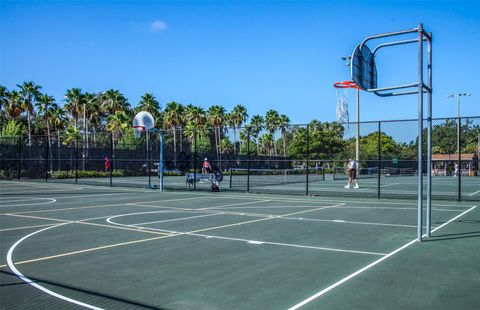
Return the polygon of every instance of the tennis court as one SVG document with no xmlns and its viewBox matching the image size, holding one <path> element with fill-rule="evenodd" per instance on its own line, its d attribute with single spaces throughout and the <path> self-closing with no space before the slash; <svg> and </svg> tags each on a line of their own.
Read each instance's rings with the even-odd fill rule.
<svg viewBox="0 0 480 310">
<path fill-rule="evenodd" d="M 403 309 L 473 309 L 478 304 L 480 247 L 480 212 L 475 202 L 432 202 L 432 237 L 421 243 L 416 241 L 417 217 L 416 200 L 304 197 L 233 192 L 210 193 L 199 191 L 160 191 L 135 188 L 28 182 L 0 181 L 1 285 L 2 307 L 9 309 L 42 308 L 76 309 L 80 307 L 111 309 Z"/>
</svg>

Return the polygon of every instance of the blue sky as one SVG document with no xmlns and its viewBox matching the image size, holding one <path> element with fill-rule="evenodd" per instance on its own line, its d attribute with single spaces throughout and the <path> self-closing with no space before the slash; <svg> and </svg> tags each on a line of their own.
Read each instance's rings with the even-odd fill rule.
<svg viewBox="0 0 480 310">
<path fill-rule="evenodd" d="M 97 92 L 110 88 L 119 89 L 134 106 L 145 92 L 152 92 L 163 105 L 173 100 L 186 104 L 190 103 L 206 107 L 218 103 L 229 109 L 238 104 L 246 105 L 249 115 L 262 114 L 272 108 L 288 115 L 293 123 L 303 123 L 315 118 L 325 122 L 335 120 L 336 91 L 332 86 L 333 82 L 350 79 L 349 69 L 339 57 L 351 54 L 353 48 L 368 35 L 413 28 L 422 22 L 427 31 L 433 32 L 434 117 L 456 116 L 456 102 L 444 97 L 452 92 L 467 91 L 472 93 L 471 97 L 462 98 L 461 115 L 480 115 L 478 89 L 480 37 L 480 1 L 189 1 L 0 1 L 0 83 L 10 89 L 25 81 L 31 80 L 43 86 L 43 90 L 60 101 L 69 87 L 80 87 L 83 91 Z M 379 86 L 417 82 L 416 45 L 384 49 L 377 57 Z M 370 93 L 361 92 L 361 120 L 416 118 L 417 114 L 417 95 L 382 99 Z M 353 92 L 350 102 L 351 119 L 355 117 Z"/>
</svg>

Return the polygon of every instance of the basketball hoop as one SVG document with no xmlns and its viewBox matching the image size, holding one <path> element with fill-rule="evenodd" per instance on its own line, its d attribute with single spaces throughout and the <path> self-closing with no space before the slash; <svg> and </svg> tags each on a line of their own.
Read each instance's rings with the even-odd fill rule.
<svg viewBox="0 0 480 310">
<path fill-rule="evenodd" d="M 336 88 L 337 95 L 336 118 L 338 123 L 349 123 L 348 100 L 348 89 L 355 89 L 359 90 L 360 89 L 356 83 L 352 81 L 340 81 L 342 82 L 337 82 L 332 85 Z"/>
<path fill-rule="evenodd" d="M 140 138 L 142 134 L 145 130 L 145 126 L 136 125 L 131 127 L 135 128 L 134 129 L 134 134 L 135 138 Z"/>
</svg>

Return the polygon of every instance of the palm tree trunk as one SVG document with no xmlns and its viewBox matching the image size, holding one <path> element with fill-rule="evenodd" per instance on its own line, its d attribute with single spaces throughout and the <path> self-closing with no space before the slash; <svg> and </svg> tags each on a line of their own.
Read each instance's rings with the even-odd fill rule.
<svg viewBox="0 0 480 310">
<path fill-rule="evenodd" d="M 177 155 L 176 144 L 176 129 L 175 127 L 171 127 L 173 128 L 174 144 L 173 147 L 174 145 L 174 168 L 176 168 Z"/>
<path fill-rule="evenodd" d="M 27 108 L 27 114 L 28 132 L 29 146 L 31 146 L 31 129 L 30 112 L 28 106 Z"/>
<path fill-rule="evenodd" d="M 180 143 L 180 152 L 183 152 L 183 128 L 181 127 L 179 127 Z"/>
<path fill-rule="evenodd" d="M 57 155 L 58 159 L 57 157 L 58 162 L 57 165 L 58 165 L 57 167 L 57 171 L 60 171 L 60 131 L 57 127 Z"/>
<path fill-rule="evenodd" d="M 218 158 L 218 154 L 219 152 L 218 147 L 217 132 L 216 128 L 214 128 L 214 132 L 215 144 L 216 153 L 217 155 L 217 160 Z"/>
<path fill-rule="evenodd" d="M 285 140 L 286 136 L 284 132 L 282 132 L 283 145 L 284 153 L 284 157 L 286 157 L 286 142 Z"/>
<path fill-rule="evenodd" d="M 236 151 L 236 128 L 234 125 L 233 129 L 234 133 L 234 139 L 233 143 L 234 149 L 233 147 L 234 151 L 234 154 L 238 153 Z"/>
<path fill-rule="evenodd" d="M 52 170 L 52 165 L 53 167 L 52 160 L 53 160 L 52 158 L 51 141 L 50 132 L 50 128 L 48 120 L 48 118 L 46 115 L 46 119 L 47 135 L 48 145 L 49 149 L 50 165 L 50 173 Z"/>
</svg>

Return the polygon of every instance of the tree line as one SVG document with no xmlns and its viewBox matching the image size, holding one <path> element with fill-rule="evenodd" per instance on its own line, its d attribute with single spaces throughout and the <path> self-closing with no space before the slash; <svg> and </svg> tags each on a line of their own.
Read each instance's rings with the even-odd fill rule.
<svg viewBox="0 0 480 310">
<path fill-rule="evenodd" d="M 273 109 L 266 111 L 265 115 L 249 115 L 245 106 L 238 104 L 229 111 L 222 105 L 212 105 L 205 109 L 201 106 L 171 101 L 162 106 L 152 93 L 146 92 L 133 107 L 126 97 L 118 90 L 110 89 L 99 93 L 85 92 L 79 88 L 68 89 L 60 101 L 44 92 L 41 86 L 31 81 L 26 81 L 10 90 L 0 84 L 0 133 L 1 137 L 26 136 L 30 146 L 34 135 L 47 135 L 49 143 L 54 139 L 68 144 L 81 139 L 86 132 L 95 141 L 98 132 L 110 131 L 116 144 L 126 140 L 132 140 L 133 133 L 131 126 L 134 115 L 140 111 L 147 111 L 152 114 L 155 120 L 156 128 L 163 130 L 175 153 L 184 151 L 184 147 L 193 147 L 194 139 L 196 148 L 201 151 L 214 150 L 218 154 L 246 154 L 247 143 L 251 152 L 268 156 L 279 156 L 295 158 L 303 158 L 305 153 L 316 154 L 315 159 L 345 159 L 354 156 L 355 145 L 354 138 L 344 139 L 345 125 L 334 122 L 320 122 L 314 119 L 306 126 L 292 125 L 289 117 Z M 456 122 L 448 120 L 433 127 L 434 153 L 456 153 Z M 416 141 L 398 142 L 382 131 L 380 137 L 382 154 L 385 158 L 394 156 L 400 159 L 413 159 L 416 155 Z M 477 138 L 480 133 L 479 125 L 467 122 L 462 125 L 462 152 L 475 152 L 477 145 Z M 378 151 L 378 132 L 373 132 L 361 137 L 361 159 L 374 159 Z"/>
</svg>

